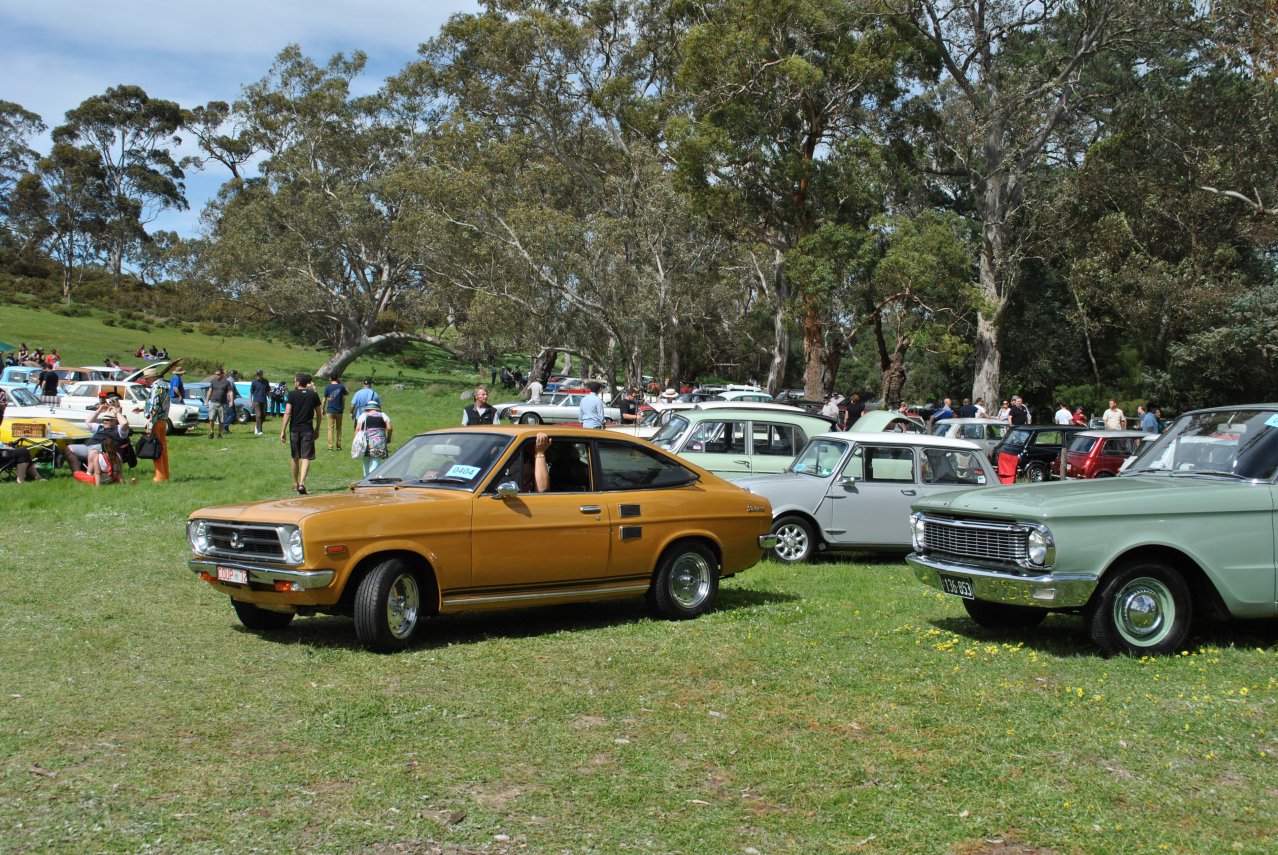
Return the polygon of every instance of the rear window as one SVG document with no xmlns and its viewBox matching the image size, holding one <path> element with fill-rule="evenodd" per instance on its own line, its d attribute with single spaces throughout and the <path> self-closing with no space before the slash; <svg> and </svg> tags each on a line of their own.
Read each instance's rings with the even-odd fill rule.
<svg viewBox="0 0 1278 855">
<path fill-rule="evenodd" d="M 1069 449 L 1070 452 L 1081 453 L 1091 452 L 1099 438 L 1095 437 L 1081 436 L 1076 436 L 1071 442 Z"/>
</svg>

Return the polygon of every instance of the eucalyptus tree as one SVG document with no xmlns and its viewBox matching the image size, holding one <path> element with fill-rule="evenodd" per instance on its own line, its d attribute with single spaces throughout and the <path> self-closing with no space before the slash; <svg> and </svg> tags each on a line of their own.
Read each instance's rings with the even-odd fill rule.
<svg viewBox="0 0 1278 855">
<path fill-rule="evenodd" d="M 438 38 L 423 47 L 423 61 L 399 76 L 403 87 L 446 98 L 455 109 L 457 132 L 468 141 L 452 180 L 468 188 L 440 217 L 465 234 L 482 263 L 454 275 L 485 296 L 480 305 L 490 305 L 494 298 L 516 308 L 514 313 L 489 315 L 490 325 L 510 331 L 532 351 L 548 349 L 579 353 L 592 363 L 635 380 L 655 330 L 657 371 L 665 371 L 666 346 L 683 334 L 682 322 L 705 307 L 691 298 L 710 296 L 703 284 L 714 267 L 715 240 L 695 241 L 704 234 L 672 189 L 657 137 L 672 48 L 668 3 L 589 0 L 491 0 L 480 14 L 453 16 Z"/>
<path fill-rule="evenodd" d="M 13 102 L 0 100 L 0 206 L 4 202 L 18 179 L 31 170 L 39 154 L 29 146 L 30 139 L 46 129 L 39 115 Z"/>
<path fill-rule="evenodd" d="M 430 106 L 400 99 L 384 91 L 364 98 L 351 95 L 351 82 L 364 69 L 364 55 L 337 55 L 320 67 L 293 45 L 280 53 L 266 77 L 247 87 L 234 109 L 247 137 L 264 155 L 257 176 L 227 185 L 205 214 L 211 232 L 203 257 L 205 269 L 243 309 L 315 335 L 333 351 L 316 372 L 324 377 L 340 372 L 363 353 L 386 342 L 415 340 L 453 350 L 426 329 L 441 286 L 431 267 L 442 251 L 442 235 L 409 213 L 433 205 L 416 173 L 431 160 L 431 136 L 438 120 Z"/>
<path fill-rule="evenodd" d="M 831 390 L 830 330 L 833 299 L 826 280 L 809 278 L 800 284 L 787 275 L 787 262 L 794 262 L 809 237 L 828 224 L 849 224 L 862 228 L 879 209 L 849 202 L 849 176 L 861 158 L 854 145 L 867 139 L 886 143 L 888 118 L 904 97 L 909 81 L 928 74 L 927 63 L 902 16 L 889 14 L 877 0 L 719 0 L 690 7 L 688 30 L 681 40 L 677 81 L 686 111 L 669 122 L 670 139 L 681 171 L 703 207 L 744 243 L 770 247 L 766 282 L 775 307 L 774 344 L 767 385 L 775 392 L 786 375 L 791 325 L 797 322 L 802 335 L 805 387 L 810 396 Z"/>
<path fill-rule="evenodd" d="M 66 122 L 53 130 L 53 142 L 91 147 L 98 155 L 107 196 L 104 201 L 106 220 L 97 237 L 118 288 L 124 262 L 133 247 L 149 239 L 144 227 L 163 209 L 186 209 L 182 171 L 170 149 L 182 142 L 176 134 L 183 121 L 183 111 L 175 102 L 151 98 L 138 86 L 124 85 L 110 88 L 103 94 L 91 97 L 66 113 Z"/>
<path fill-rule="evenodd" d="M 1160 58 L 1195 14 L 1188 0 L 924 0 L 890 0 L 890 5 L 909 15 L 940 61 L 944 73 L 930 94 L 940 120 L 934 128 L 933 170 L 957 179 L 956 194 L 964 196 L 981 228 L 977 277 L 982 297 L 975 330 L 973 397 L 995 398 L 1000 394 L 1002 341 L 1007 312 L 1019 282 L 1017 235 L 1014 225 L 1026 202 L 1029 181 L 1057 152 L 1063 136 L 1077 121 L 1094 121 L 1089 109 L 1098 96 L 1110 94 L 1109 63 L 1120 61 L 1137 74 L 1143 58 Z"/>
<path fill-rule="evenodd" d="M 257 153 L 245 127 L 244 117 L 225 101 L 212 101 L 205 105 L 196 106 L 184 114 L 183 125 L 193 135 L 202 154 L 184 159 L 183 164 L 202 169 L 211 162 L 218 162 L 229 170 L 233 180 L 243 180 L 242 171 Z"/>
</svg>

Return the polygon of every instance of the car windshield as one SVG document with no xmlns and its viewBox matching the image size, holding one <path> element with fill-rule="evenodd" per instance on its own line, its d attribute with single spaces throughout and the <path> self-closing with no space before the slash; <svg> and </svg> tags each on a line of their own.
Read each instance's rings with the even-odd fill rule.
<svg viewBox="0 0 1278 855">
<path fill-rule="evenodd" d="M 947 436 L 952 426 L 950 425 L 948 420 L 942 420 L 933 424 L 930 431 L 931 435 L 944 437 Z"/>
<path fill-rule="evenodd" d="M 1013 429 L 1007 435 L 1003 441 L 1004 445 L 1010 447 L 1022 447 L 1029 443 L 1030 437 L 1030 431 Z"/>
<path fill-rule="evenodd" d="M 1098 437 L 1084 436 L 1076 436 L 1070 441 L 1069 451 L 1076 453 L 1086 453 L 1091 451 L 1096 443 L 1099 439 Z"/>
<path fill-rule="evenodd" d="M 1278 410 L 1240 408 L 1186 414 L 1176 421 L 1126 472 L 1127 477 L 1151 473 L 1228 476 L 1249 479 L 1271 480 L 1278 469 Z"/>
<path fill-rule="evenodd" d="M 33 393 L 26 389 L 21 387 L 13 387 L 6 390 L 12 406 L 35 406 L 40 404 L 39 400 Z"/>
<path fill-rule="evenodd" d="M 422 434 L 411 439 L 395 452 L 368 477 L 359 482 L 360 486 L 399 484 L 406 486 L 425 486 L 469 490 L 476 489 L 511 442 L 511 436 L 474 431 Z"/>
<path fill-rule="evenodd" d="M 798 474 L 821 478 L 829 477 L 837 467 L 840 460 L 848 448 L 848 444 L 842 441 L 825 439 L 814 439 L 807 444 L 790 466 L 790 471 Z"/>
<path fill-rule="evenodd" d="M 651 442 L 661 447 L 670 448 L 674 442 L 687 428 L 690 420 L 682 416 L 671 416 L 668 422 L 651 438 Z"/>
</svg>

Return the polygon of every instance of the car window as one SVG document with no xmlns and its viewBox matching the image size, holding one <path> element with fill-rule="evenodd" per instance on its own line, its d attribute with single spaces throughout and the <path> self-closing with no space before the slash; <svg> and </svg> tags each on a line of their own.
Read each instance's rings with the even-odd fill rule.
<svg viewBox="0 0 1278 855">
<path fill-rule="evenodd" d="M 807 444 L 791 466 L 791 472 L 818 477 L 827 477 L 832 473 L 847 449 L 847 444 L 839 441 L 816 439 Z"/>
<path fill-rule="evenodd" d="M 964 439 L 973 440 L 985 439 L 985 425 L 977 425 L 962 425 L 960 433 L 960 437 Z"/>
<path fill-rule="evenodd" d="M 851 476 L 867 482 L 913 482 L 915 478 L 914 471 L 914 456 L 911 449 L 897 446 L 875 446 L 859 445 L 853 453 L 844 472 L 844 476 Z"/>
<path fill-rule="evenodd" d="M 987 439 L 998 440 L 1002 439 L 1007 433 L 1008 429 L 1008 425 L 985 425 L 985 435 Z"/>
<path fill-rule="evenodd" d="M 747 449 L 746 442 L 747 422 L 735 421 L 703 420 L 694 427 L 683 447 L 683 452 L 695 452 L 729 454 L 745 454 Z"/>
<path fill-rule="evenodd" d="M 547 464 L 549 479 L 548 492 L 584 492 L 592 489 L 589 443 L 584 441 L 575 442 L 561 438 L 553 440 L 547 454 Z M 495 492 L 498 485 L 508 482 L 514 482 L 522 492 L 535 492 L 533 473 L 535 438 L 530 437 L 521 443 L 519 449 L 508 460 L 507 464 L 491 479 L 486 488 L 486 492 Z"/>
<path fill-rule="evenodd" d="M 606 491 L 624 491 L 684 486 L 697 480 L 698 476 L 694 472 L 655 452 L 629 443 L 600 442 L 598 446 L 601 488 Z"/>
<path fill-rule="evenodd" d="M 97 392 L 97 387 L 86 383 L 81 383 L 71 386 L 67 391 L 67 395 L 73 397 L 85 397 L 96 396 Z"/>
<path fill-rule="evenodd" d="M 976 453 L 964 450 L 946 449 L 922 449 L 921 479 L 924 484 L 984 485 L 986 481 L 984 470 Z"/>
<path fill-rule="evenodd" d="M 40 402 L 38 398 L 31 392 L 27 389 L 22 387 L 14 387 L 6 389 L 11 402 L 15 406 L 37 406 Z"/>
<path fill-rule="evenodd" d="M 510 442 L 510 436 L 469 431 L 464 433 L 446 433 L 424 434 L 412 438 L 372 473 L 369 480 L 380 483 L 399 482 L 450 488 L 473 489 L 479 485 Z"/>
<path fill-rule="evenodd" d="M 806 438 L 799 429 L 791 425 L 771 423 L 755 422 L 752 425 L 752 454 L 793 457 L 797 449 L 801 447 Z"/>
<path fill-rule="evenodd" d="M 1052 430 L 1037 432 L 1033 438 L 1033 444 L 1037 446 L 1060 446 L 1063 442 L 1063 435 L 1061 431 Z"/>
<path fill-rule="evenodd" d="M 1069 452 L 1082 453 L 1086 453 L 1091 451 L 1099 438 L 1086 436 L 1076 436 L 1071 441 L 1069 448 Z"/>
<path fill-rule="evenodd" d="M 1133 438 L 1123 438 L 1119 439 L 1108 439 L 1102 453 L 1108 455 L 1120 455 L 1127 456 L 1134 453 L 1137 440 Z"/>
</svg>

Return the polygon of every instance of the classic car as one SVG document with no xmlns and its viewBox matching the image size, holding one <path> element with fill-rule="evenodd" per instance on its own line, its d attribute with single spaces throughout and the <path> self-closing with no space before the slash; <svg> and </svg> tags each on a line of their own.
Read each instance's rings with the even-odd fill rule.
<svg viewBox="0 0 1278 855">
<path fill-rule="evenodd" d="M 515 426 L 488 426 L 440 430 L 415 436 L 351 491 L 196 510 L 187 521 L 191 570 L 231 601 L 240 622 L 253 631 L 281 629 L 299 614 L 329 613 L 353 616 L 357 638 L 370 649 L 392 650 L 409 644 L 427 615 L 644 596 L 655 613 L 670 619 L 695 618 L 715 605 L 720 579 L 749 569 L 773 543 L 769 503 L 642 441 L 594 430 L 551 428 L 550 492 L 529 490 L 528 471 L 533 461 L 534 431 Z M 568 474 L 554 490 L 559 466 Z"/>
<path fill-rule="evenodd" d="M 959 417 L 937 421 L 933 423 L 930 433 L 935 436 L 964 439 L 976 443 L 992 459 L 992 451 L 1002 441 L 1010 427 L 1008 423 L 997 419 L 973 417 Z"/>
<path fill-rule="evenodd" d="M 136 428 L 146 423 L 145 408 L 151 392 L 147 386 L 134 382 L 88 381 L 71 386 L 59 401 L 63 408 L 91 411 L 100 403 L 99 393 L 103 391 L 120 396 L 123 416 L 131 426 Z M 172 433 L 180 435 L 198 426 L 198 408 L 188 404 L 180 404 L 175 402 L 170 405 L 169 421 L 172 425 Z"/>
<path fill-rule="evenodd" d="M 578 422 L 580 415 L 580 403 L 585 393 L 554 394 L 546 403 L 539 402 L 533 403 L 522 402 L 498 409 L 498 419 L 505 423 L 536 424 L 560 424 Z M 616 422 L 620 420 L 620 408 L 606 406 L 604 410 L 605 420 Z"/>
<path fill-rule="evenodd" d="M 1117 478 L 1011 486 L 922 499 L 912 506 L 914 552 L 907 558 L 920 582 L 961 598 L 970 617 L 983 627 L 1030 630 L 1052 611 L 1081 614 L 1090 639 L 1106 654 L 1165 654 L 1181 649 L 1196 615 L 1221 618 L 1271 618 L 1278 614 L 1275 542 L 1276 473 L 1278 469 L 1278 403 L 1196 410 L 1183 415 Z"/>
<path fill-rule="evenodd" d="M 651 442 L 724 477 L 732 477 L 758 473 L 775 473 L 785 469 L 811 436 L 829 431 L 834 427 L 831 419 L 782 406 L 750 403 L 733 406 L 729 401 L 720 406 L 702 405 L 677 412 L 650 438 Z"/>
<path fill-rule="evenodd" d="M 735 401 L 721 401 L 716 400 L 694 403 L 678 401 L 667 403 L 659 402 L 650 406 L 646 410 L 641 407 L 641 417 L 638 422 L 627 425 L 620 424 L 608 426 L 607 430 L 645 438 L 650 438 L 680 410 L 699 409 L 711 409 L 723 407 L 746 409 L 773 410 L 787 412 L 805 412 L 801 409 L 787 404 L 777 404 L 765 402 Z"/>
<path fill-rule="evenodd" d="M 1049 480 L 1051 476 L 1051 462 L 1059 459 L 1063 449 L 1074 435 L 1085 429 L 1081 426 L 1070 426 L 1050 424 L 1012 426 L 1003 439 L 990 453 L 1002 484 L 1013 484 L 1018 477 L 1034 482 Z"/>
<path fill-rule="evenodd" d="M 997 484 L 996 474 L 978 445 L 965 441 L 898 432 L 878 433 L 833 432 L 813 437 L 783 473 L 732 479 L 738 486 L 770 500 L 773 512 L 772 532 L 778 536 L 772 555 L 784 563 L 809 561 L 819 550 L 909 551 L 912 544 L 909 517 L 911 503 L 921 496 L 962 488 L 983 488 Z"/>
<path fill-rule="evenodd" d="M 1137 431 L 1086 430 L 1078 433 L 1072 437 L 1066 453 L 1066 478 L 1081 479 L 1116 476 L 1123 466 L 1124 462 L 1136 452 L 1143 438 L 1152 435 Z M 1051 470 L 1054 477 L 1059 477 L 1059 457 L 1052 462 Z"/>
</svg>

